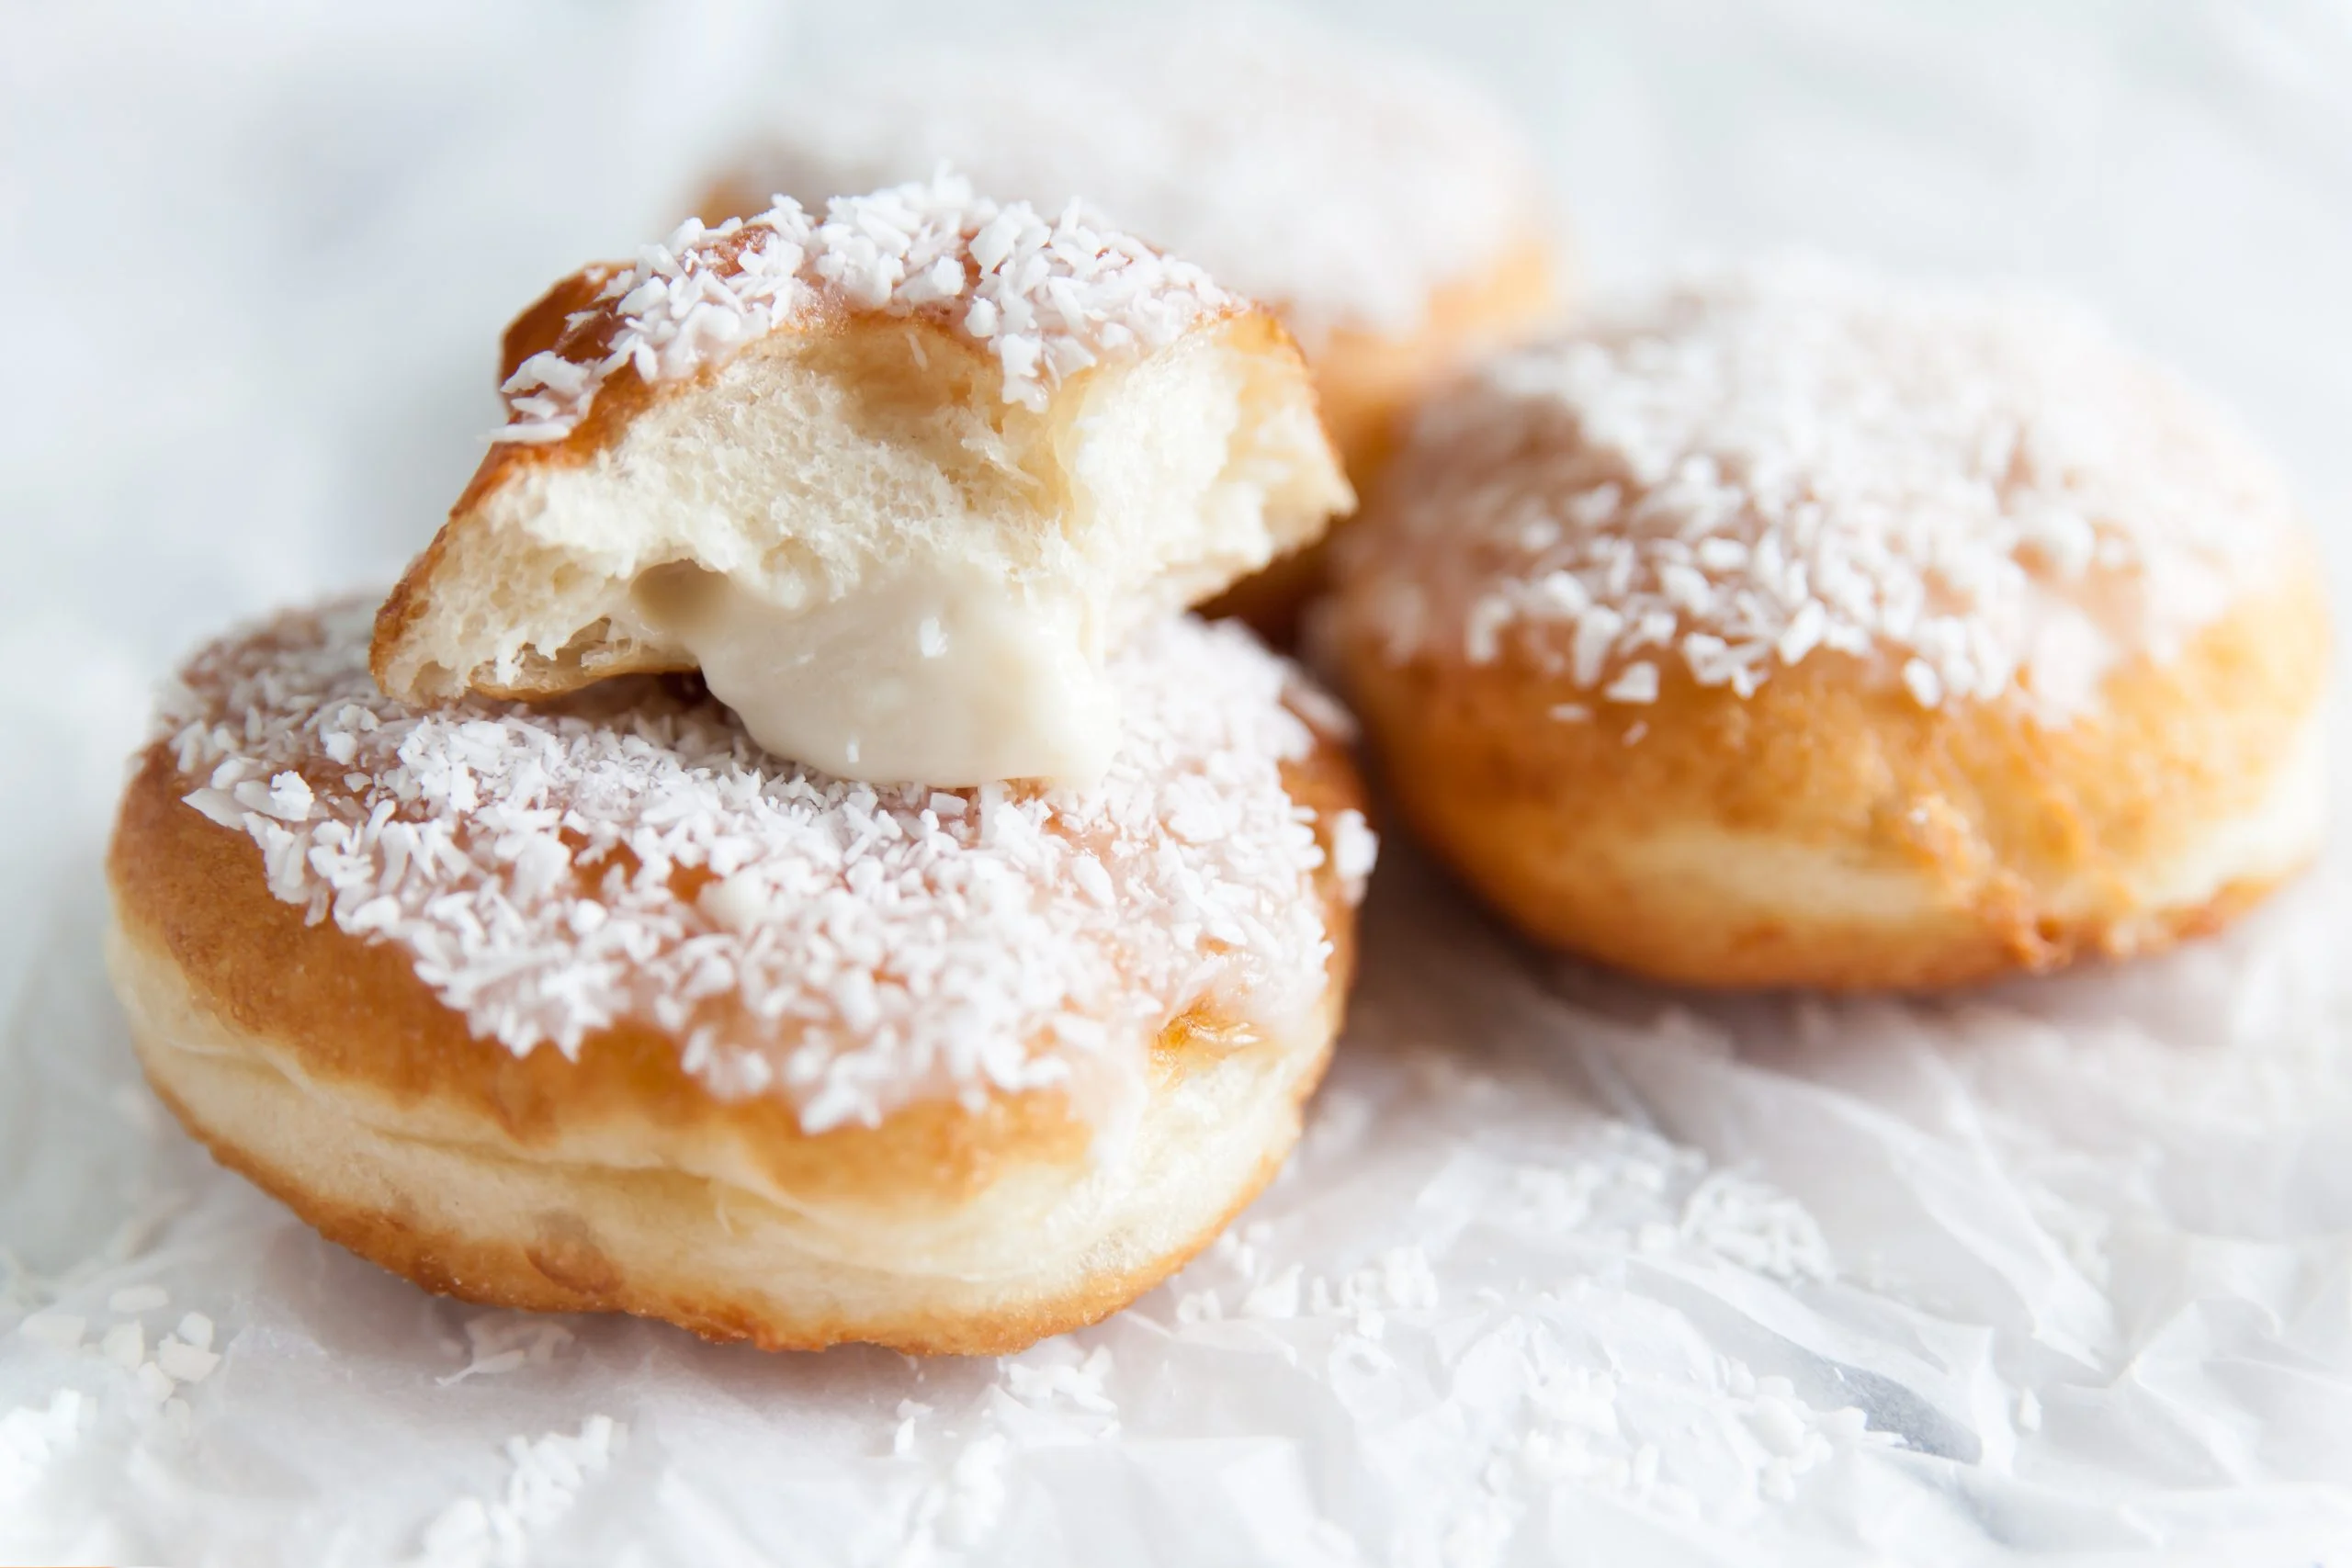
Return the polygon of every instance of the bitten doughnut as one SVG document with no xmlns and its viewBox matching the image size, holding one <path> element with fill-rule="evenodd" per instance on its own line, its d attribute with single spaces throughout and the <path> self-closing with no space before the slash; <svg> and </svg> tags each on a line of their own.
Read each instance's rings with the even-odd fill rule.
<svg viewBox="0 0 2352 1568">
<path fill-rule="evenodd" d="M 1176 618 L 1140 632 L 1110 663 L 1124 723 L 1116 754 L 1096 790 L 875 788 L 775 761 L 690 678 L 628 676 L 537 706 L 480 697 L 424 710 L 382 695 L 368 672 L 368 606 L 286 615 L 203 650 L 186 669 L 125 798 L 110 855 L 113 968 L 150 1080 L 197 1136 L 332 1238 L 433 1290 L 513 1308 L 623 1310 L 775 1348 L 868 1340 L 912 1351 L 1003 1352 L 1114 1311 L 1176 1267 L 1259 1189 L 1290 1146 L 1338 1023 L 1372 840 L 1329 705 L 1239 631 Z"/>
<path fill-rule="evenodd" d="M 1102 776 L 1120 732 L 1109 657 L 1125 638 L 1314 538 L 1353 498 L 1320 425 L 1301 357 L 1281 325 L 1202 273 L 1068 207 L 1054 217 L 978 195 L 957 175 L 829 201 L 821 220 L 792 203 L 711 230 L 693 221 L 630 263 L 593 266 L 559 285 L 508 333 L 507 422 L 443 530 L 382 608 L 373 667 L 387 692 L 419 704 L 463 694 L 542 697 L 616 674 L 695 669 L 769 750 L 845 778 L 952 786 L 1024 777 L 1083 787 Z"/>
<path fill-rule="evenodd" d="M 2230 919 L 2313 857 L 2324 828 L 2322 707 L 2330 637 L 2313 554 L 2281 480 L 2217 412 L 2061 308 L 2009 297 L 1900 286 L 1826 264 L 1783 263 L 1708 273 L 1574 333 L 1499 358 L 1429 406 L 1341 555 L 1329 633 L 1404 817 L 1505 914 L 1539 940 L 1652 976 L 1701 986 L 1928 988 L 2158 947 Z"/>
<path fill-rule="evenodd" d="M 769 128 L 703 200 L 704 218 L 760 211 L 778 191 L 807 199 L 927 175 L 944 159 L 998 195 L 1026 198 L 1049 214 L 1081 197 L 1124 226 L 1200 263 L 1227 286 L 1272 306 L 1306 348 L 1327 425 L 1359 485 L 1389 446 L 1396 412 L 1474 354 L 1524 336 L 1554 314 L 1560 258 L 1541 177 L 1524 138 L 1472 87 L 1424 64 L 1283 16 L 1211 11 L 1130 29 L 936 54 L 895 54 L 887 70 L 829 78 L 783 95 Z M 1219 605 L 1281 637 L 1322 571 L 1312 551 L 1245 583 Z"/>
</svg>

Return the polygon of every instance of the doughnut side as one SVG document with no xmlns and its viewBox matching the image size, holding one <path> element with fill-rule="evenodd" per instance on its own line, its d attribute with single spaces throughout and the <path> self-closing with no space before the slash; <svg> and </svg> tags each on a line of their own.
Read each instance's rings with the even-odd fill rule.
<svg viewBox="0 0 2352 1568">
<path fill-rule="evenodd" d="M 437 1000 L 397 948 L 352 936 L 272 897 L 254 843 L 181 804 L 188 786 L 162 748 L 150 752 L 126 795 L 108 864 L 117 916 L 108 953 L 142 1063 L 159 1093 L 221 1162 L 251 1177 L 330 1238 L 433 1291 L 514 1308 L 627 1311 L 777 1349 L 863 1340 L 922 1353 L 1006 1351 L 1112 1313 L 1181 1265 L 1255 1193 L 1289 1149 L 1338 1026 L 1351 956 L 1352 912 L 1329 866 L 1315 887 L 1334 947 L 1318 1006 L 1290 1033 L 1252 1033 L 1203 1011 L 1172 1020 L 1148 1043 L 1141 1107 L 1128 1120 L 1099 1131 L 1052 1091 L 915 1104 L 868 1125 L 806 1134 L 781 1099 L 719 1100 L 680 1067 L 681 1041 L 629 1024 L 592 1034 L 572 1061 L 546 1047 L 521 1056 L 469 1033 L 463 1016 Z M 1360 796 L 1345 754 L 1328 742 L 1284 773 L 1294 797 L 1325 819 Z"/>
<path fill-rule="evenodd" d="M 1431 292 L 1423 319 L 1408 333 L 1386 333 L 1364 326 L 1341 326 L 1326 334 L 1310 355 L 1310 367 L 1328 428 L 1350 474 L 1361 489 L 1396 444 L 1398 415 L 1441 379 L 1479 354 L 1526 337 L 1560 313 L 1560 258 L 1548 240 L 1531 231 L 1507 245 L 1478 270 L 1441 284 Z"/>
<path fill-rule="evenodd" d="M 1669 671 L 1650 705 L 1602 704 L 1510 654 L 1484 666 L 1426 652 L 1394 665 L 1360 626 L 1343 648 L 1356 705 L 1376 743 L 1401 813 L 1493 904 L 1535 939 L 1657 979 L 1703 987 L 1939 987 L 2057 966 L 2081 955 L 2145 953 L 2227 921 L 2313 857 L 2324 825 L 2323 716 L 2329 630 L 2316 574 L 2288 575 L 2245 592 L 2168 662 L 2143 657 L 2109 675 L 2091 710 L 2064 728 L 2038 726 L 2017 702 L 1951 702 L 1928 710 L 1841 657 L 1808 659 L 1744 698 Z"/>
<path fill-rule="evenodd" d="M 1308 367 L 1325 425 L 1351 481 L 1362 494 L 1395 446 L 1403 412 L 1447 376 L 1478 354 L 1526 337 L 1557 317 L 1560 305 L 1559 257 L 1544 238 L 1530 233 L 1505 248 L 1482 270 L 1437 287 L 1418 326 L 1399 335 L 1363 326 L 1341 326 L 1321 336 L 1310 355 Z M 1328 577 L 1328 535 L 1233 585 L 1203 609 L 1209 615 L 1238 617 L 1280 647 L 1295 641 L 1299 614 Z"/>
</svg>

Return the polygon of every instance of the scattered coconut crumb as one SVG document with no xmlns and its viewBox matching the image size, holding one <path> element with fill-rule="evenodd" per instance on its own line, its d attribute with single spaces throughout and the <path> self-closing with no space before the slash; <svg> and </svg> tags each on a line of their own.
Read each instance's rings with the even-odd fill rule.
<svg viewBox="0 0 2352 1568">
<path fill-rule="evenodd" d="M 109 1296 L 107 1305 L 109 1312 L 120 1314 L 138 1314 L 168 1306 L 170 1298 L 168 1292 L 161 1286 L 147 1284 L 119 1289 Z"/>
<path fill-rule="evenodd" d="M 1378 857 L 1378 840 L 1363 815 L 1353 808 L 1344 808 L 1334 815 L 1331 824 L 1333 870 L 1340 879 L 1346 900 L 1351 905 L 1361 903 Z"/>
<path fill-rule="evenodd" d="M 606 1415 L 588 1416 L 576 1436 L 551 1432 L 534 1439 L 514 1437 L 504 1446 L 512 1469 L 503 1494 L 492 1499 L 464 1497 L 446 1507 L 424 1532 L 424 1560 L 428 1562 L 520 1562 L 526 1560 L 528 1538 L 570 1513 L 589 1480 L 606 1469 L 627 1429 Z"/>
<path fill-rule="evenodd" d="M 495 1376 L 530 1366 L 548 1365 L 560 1350 L 573 1342 L 575 1336 L 566 1325 L 545 1317 L 495 1312 L 470 1318 L 463 1325 L 470 1350 L 468 1366 L 435 1382 L 441 1386 L 449 1386 L 472 1376 Z"/>
<path fill-rule="evenodd" d="M 893 1432 L 891 1450 L 893 1457 L 907 1457 L 914 1451 L 919 1423 L 933 1413 L 933 1405 L 910 1399 L 900 1399 L 896 1411 L 898 1423 Z"/>
<path fill-rule="evenodd" d="M 1077 1410 L 1095 1415 L 1114 1416 L 1118 1409 L 1104 1390 L 1113 1367 L 1113 1354 L 1108 1346 L 1097 1346 L 1080 1361 L 1053 1359 L 1042 1363 L 1014 1359 L 1003 1363 L 1005 1388 L 1015 1399 L 1038 1407 L 1064 1404 Z"/>
<path fill-rule="evenodd" d="M 87 1406 L 84 1394 L 71 1388 L 52 1391 L 44 1405 L 20 1405 L 0 1414 L 0 1504 L 11 1501 L 35 1487 L 50 1463 L 79 1443 Z"/>
<path fill-rule="evenodd" d="M 25 1338 L 60 1350 L 72 1350 L 82 1345 L 87 1320 L 79 1314 L 52 1311 L 45 1311 L 28 1315 L 18 1325 L 18 1331 Z"/>
<path fill-rule="evenodd" d="M 99 1352 L 106 1359 L 126 1370 L 136 1370 L 146 1359 L 144 1332 L 139 1322 L 118 1324 L 109 1329 L 100 1341 Z"/>
<path fill-rule="evenodd" d="M 218 1366 L 221 1359 L 217 1352 L 185 1341 L 175 1336 L 167 1336 L 157 1348 L 155 1364 L 178 1383 L 201 1382 Z"/>
</svg>

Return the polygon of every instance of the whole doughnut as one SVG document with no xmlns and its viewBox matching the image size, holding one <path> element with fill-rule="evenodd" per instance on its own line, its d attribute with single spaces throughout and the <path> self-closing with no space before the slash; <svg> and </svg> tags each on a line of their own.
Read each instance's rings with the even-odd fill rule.
<svg viewBox="0 0 2352 1568">
<path fill-rule="evenodd" d="M 2064 309 L 2018 297 L 1895 284 L 1829 263 L 1785 260 L 1702 274 L 1578 332 L 1498 359 L 1430 405 L 1340 555 L 1332 642 L 1405 817 L 1502 911 L 1539 940 L 1660 979 L 1718 987 L 1933 987 L 2156 947 L 2225 921 L 2312 858 L 2323 829 L 2327 619 L 2309 543 L 2280 479 L 2217 412 Z"/>
<path fill-rule="evenodd" d="M 1143 636 L 1117 660 L 1127 728 L 1108 779 L 1085 795 L 996 784 L 956 792 L 852 784 L 772 759 L 689 677 L 627 676 L 538 707 L 480 697 L 422 711 L 380 694 L 367 671 L 370 605 L 287 615 L 207 649 L 188 665 L 125 797 L 111 852 L 111 963 L 150 1080 L 195 1134 L 336 1242 L 433 1290 L 513 1308 L 621 1310 L 774 1348 L 867 1340 L 911 1351 L 1002 1352 L 1114 1311 L 1178 1266 L 1260 1188 L 1290 1147 L 1339 1021 L 1372 840 L 1329 705 L 1240 632 L 1179 619 Z"/>
</svg>

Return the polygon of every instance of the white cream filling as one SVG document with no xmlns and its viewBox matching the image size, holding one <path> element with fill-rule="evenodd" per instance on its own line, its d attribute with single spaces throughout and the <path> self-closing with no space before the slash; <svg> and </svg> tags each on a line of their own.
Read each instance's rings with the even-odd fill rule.
<svg viewBox="0 0 2352 1568">
<path fill-rule="evenodd" d="M 1120 705 L 1105 674 L 1102 630 L 1082 602 L 1031 592 L 988 566 L 933 559 L 861 582 L 854 592 L 820 605 L 790 604 L 727 576 L 691 570 L 650 574 L 637 592 L 641 613 L 693 655 L 713 695 L 736 712 L 752 737 L 770 751 L 841 777 L 880 783 L 964 786 L 1007 779 L 1036 779 L 1080 789 L 1098 783 L 1110 765 L 1120 734 Z"/>
<path fill-rule="evenodd" d="M 1121 742 L 1121 717 L 1104 662 L 1136 627 L 1198 601 L 1315 534 L 1324 516 L 1351 502 L 1295 368 L 1260 344 L 1245 321 L 1073 379 L 1046 420 L 1001 413 L 988 376 L 943 398 L 939 371 L 907 356 L 910 337 L 882 333 L 830 357 L 801 350 L 746 354 L 717 375 L 711 394 L 657 402 L 606 461 L 550 470 L 506 523 L 588 581 L 539 626 L 518 631 L 503 656 L 510 673 L 526 648 L 553 658 L 582 638 L 641 647 L 664 664 L 699 667 L 711 691 L 769 751 L 843 779 L 955 788 L 1015 779 L 1080 790 L 1101 783 Z"/>
</svg>

